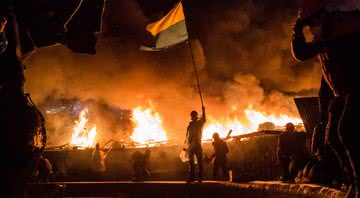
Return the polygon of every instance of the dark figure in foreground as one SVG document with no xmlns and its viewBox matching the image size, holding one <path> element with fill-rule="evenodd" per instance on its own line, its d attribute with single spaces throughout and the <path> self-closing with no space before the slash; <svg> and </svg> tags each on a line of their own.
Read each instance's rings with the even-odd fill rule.
<svg viewBox="0 0 360 198">
<path fill-rule="evenodd" d="M 185 141 L 187 145 L 187 151 L 189 155 L 189 177 L 188 182 L 191 182 L 195 180 L 195 161 L 194 157 L 196 156 L 198 164 L 198 181 L 201 182 L 202 180 L 203 173 L 202 148 L 201 142 L 203 127 L 206 121 L 205 108 L 206 107 L 202 107 L 202 116 L 199 120 L 197 111 L 192 111 L 190 114 L 191 118 L 191 122 L 189 124 L 187 128 L 186 140 Z"/>
<path fill-rule="evenodd" d="M 224 179 L 227 181 L 229 180 L 229 175 L 227 162 L 228 162 L 227 158 L 228 148 L 226 142 L 221 139 L 218 133 L 214 133 L 213 136 L 214 141 L 213 144 L 214 149 L 214 153 L 211 157 L 212 160 L 214 157 L 213 180 L 217 180 L 217 175 L 219 168 L 220 170 L 221 168 Z"/>
<path fill-rule="evenodd" d="M 34 175 L 37 181 L 42 182 L 48 182 L 53 180 L 54 178 L 53 167 L 49 160 L 42 155 L 40 155 L 40 158 L 38 163 L 37 168 Z"/>
<path fill-rule="evenodd" d="M 316 12 L 307 18 L 301 17 L 296 21 L 292 43 L 293 56 L 298 60 L 303 61 L 313 57 L 318 56 L 320 61 L 322 71 L 324 78 L 335 96 L 329 107 L 329 119 L 327 124 L 326 141 L 334 150 L 350 184 L 346 196 L 355 197 L 359 197 L 360 151 L 360 145 L 358 142 L 358 114 L 360 111 L 360 92 L 358 82 L 359 75 L 357 69 L 360 64 L 359 54 L 360 48 L 360 13 L 359 8 L 355 8 L 342 11 L 341 7 L 337 8 L 336 5 L 327 5 L 326 2 Z M 320 20 L 320 31 L 321 39 L 306 42 L 303 32 L 304 26 L 308 25 L 309 21 L 314 21 L 314 18 Z M 348 1 L 340 1 L 345 4 Z"/>
<path fill-rule="evenodd" d="M 133 169 L 135 173 L 134 178 L 135 181 L 143 181 L 149 178 L 150 176 L 148 169 L 148 166 L 151 152 L 149 151 L 151 150 L 146 150 L 144 154 L 140 153 L 142 152 L 136 151 L 132 156 L 134 161 L 133 164 Z"/>
<path fill-rule="evenodd" d="M 55 44 L 61 44 L 65 45 L 74 52 L 95 54 L 96 32 L 100 31 L 101 17 L 104 5 L 104 0 L 72 1 L 64 1 L 38 0 L 29 1 L 21 0 L 0 0 L 0 7 L 1 32 L 0 75 L 0 131 L 2 132 L 4 144 L 1 144 L 1 150 L 9 151 L 4 155 L 3 160 L 5 165 L 2 174 L 5 179 L 5 190 L 2 197 L 24 197 L 27 184 L 31 177 L 39 159 L 39 155 L 44 147 L 46 142 L 46 137 L 43 117 L 31 100 L 29 95 L 24 94 L 25 70 L 25 66 L 22 61 L 34 51 L 36 47 L 43 47 Z"/>
<path fill-rule="evenodd" d="M 281 168 L 281 181 L 293 182 L 299 171 L 301 169 L 304 167 L 306 161 L 305 146 L 306 137 L 303 133 L 299 133 L 295 131 L 295 126 L 291 123 L 286 123 L 286 131 L 281 134 L 279 138 L 278 147 L 278 157 Z"/>
<path fill-rule="evenodd" d="M 104 178 L 106 171 L 105 158 L 106 160 L 106 154 L 101 150 L 100 145 L 101 144 L 97 143 L 95 149 L 92 154 L 92 169 L 96 176 L 96 180 L 101 180 Z"/>
<path fill-rule="evenodd" d="M 295 181 L 298 183 L 315 183 L 330 186 L 340 187 L 343 182 L 343 175 L 341 172 L 340 165 L 335 154 L 329 144 L 325 143 L 326 137 L 326 126 L 329 115 L 328 110 L 329 104 L 334 97 L 332 91 L 324 79 L 322 79 L 320 88 L 319 93 L 319 101 L 320 121 L 314 129 L 311 141 L 311 153 L 312 155 L 309 161 L 302 171 L 299 172 L 298 176 Z"/>
</svg>

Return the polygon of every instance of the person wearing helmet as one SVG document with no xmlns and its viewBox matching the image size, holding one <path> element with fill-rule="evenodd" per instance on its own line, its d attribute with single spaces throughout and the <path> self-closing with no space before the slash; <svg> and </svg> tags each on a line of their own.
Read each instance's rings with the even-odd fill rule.
<svg viewBox="0 0 360 198">
<path fill-rule="evenodd" d="M 285 131 L 280 135 L 278 143 L 278 157 L 280 165 L 281 171 L 281 175 L 280 180 L 288 182 L 293 182 L 299 171 L 299 170 L 303 168 L 307 160 L 306 159 L 305 151 L 306 151 L 305 145 L 306 137 L 301 133 L 296 133 L 295 127 L 293 123 L 287 123 Z"/>
<path fill-rule="evenodd" d="M 214 159 L 213 164 L 214 164 L 213 171 L 213 179 L 216 180 L 217 180 L 217 174 L 219 169 L 221 169 L 224 177 L 226 181 L 229 180 L 229 175 L 227 163 L 227 156 L 226 156 L 229 150 L 228 149 L 226 142 L 221 139 L 218 133 L 214 133 L 213 136 L 212 135 L 214 141 L 213 142 L 214 152 L 211 158 Z"/>
<path fill-rule="evenodd" d="M 205 108 L 206 107 L 202 107 L 202 115 L 199 119 L 198 114 L 195 110 L 190 113 L 191 120 L 187 128 L 186 141 L 188 146 L 187 151 L 189 155 L 189 175 L 188 182 L 191 182 L 195 180 L 195 162 L 194 157 L 196 156 L 198 164 L 198 181 L 201 182 L 202 180 L 203 169 L 202 156 L 202 149 L 201 142 L 203 127 L 206 121 Z"/>
</svg>

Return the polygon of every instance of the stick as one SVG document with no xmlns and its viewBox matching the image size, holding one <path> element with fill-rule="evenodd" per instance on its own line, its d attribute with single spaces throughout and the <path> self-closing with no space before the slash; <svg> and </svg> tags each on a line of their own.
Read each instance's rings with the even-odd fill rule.
<svg viewBox="0 0 360 198">
<path fill-rule="evenodd" d="M 200 97 L 202 107 L 204 107 L 203 99 L 202 95 L 199 81 L 198 74 L 197 70 L 194 56 L 192 48 L 191 40 L 189 39 L 188 38 L 189 43 L 189 47 L 191 52 L 192 61 L 194 69 L 194 70 L 196 77 L 198 89 Z"/>
</svg>

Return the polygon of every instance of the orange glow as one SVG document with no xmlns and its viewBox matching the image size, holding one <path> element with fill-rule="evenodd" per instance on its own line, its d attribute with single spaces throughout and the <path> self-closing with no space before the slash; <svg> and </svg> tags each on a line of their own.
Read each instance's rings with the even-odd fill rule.
<svg viewBox="0 0 360 198">
<path fill-rule="evenodd" d="M 166 132 L 162 125 L 162 121 L 159 115 L 155 110 L 155 106 L 150 103 L 150 107 L 149 108 L 137 107 L 133 109 L 132 113 L 133 115 L 132 120 L 135 126 L 133 132 L 131 136 L 131 138 L 135 143 L 140 144 L 146 146 L 154 146 L 154 143 L 159 142 L 164 142 L 164 143 L 168 140 L 166 134 Z"/>
<path fill-rule="evenodd" d="M 286 123 L 291 122 L 296 125 L 301 125 L 302 121 L 300 118 L 292 117 L 282 114 L 276 115 L 272 114 L 268 114 L 254 110 L 250 107 L 245 110 L 244 109 L 245 117 L 246 118 L 240 119 L 236 117 L 232 119 L 225 118 L 219 119 L 214 119 L 213 117 L 209 116 L 206 124 L 204 128 L 203 133 L 202 139 L 206 141 L 207 140 L 211 140 L 212 136 L 214 132 L 218 132 L 221 138 L 225 138 L 230 130 L 233 131 L 231 135 L 232 136 L 247 134 L 258 130 L 259 124 L 266 122 L 271 122 L 275 124 L 276 128 L 280 129 L 284 127 Z M 233 110 L 237 108 L 232 107 Z"/>
<path fill-rule="evenodd" d="M 75 121 L 75 126 L 73 129 L 73 133 L 72 135 L 70 144 L 81 148 L 85 148 L 92 147 L 94 146 L 94 142 L 96 135 L 96 125 L 94 125 L 89 131 L 86 127 L 86 125 L 88 121 L 87 115 L 88 113 L 88 109 L 84 108 L 81 112 L 77 121 Z"/>
</svg>

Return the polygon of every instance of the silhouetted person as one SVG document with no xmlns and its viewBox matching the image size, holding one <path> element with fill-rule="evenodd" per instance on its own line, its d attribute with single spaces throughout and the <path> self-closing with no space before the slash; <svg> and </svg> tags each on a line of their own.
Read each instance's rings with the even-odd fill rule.
<svg viewBox="0 0 360 198">
<path fill-rule="evenodd" d="M 214 154 L 210 157 L 213 158 L 214 158 L 213 177 L 214 180 L 217 180 L 217 174 L 219 169 L 223 170 L 222 171 L 223 176 L 227 182 L 228 179 L 229 181 L 229 175 L 227 163 L 227 154 L 229 150 L 228 149 L 226 142 L 221 139 L 218 133 L 214 133 L 213 136 L 214 142 L 213 140 Z"/>
<path fill-rule="evenodd" d="M 8 43 L 6 48 L 0 55 L 0 130 L 2 133 L 3 143 L 0 150 L 8 150 L 3 158 L 4 163 L 3 174 L 5 178 L 3 197 L 25 197 L 27 183 L 33 174 L 39 152 L 41 152 L 45 145 L 39 146 L 33 138 L 39 134 L 45 137 L 45 129 L 43 119 L 41 114 L 30 100 L 29 96 L 24 95 L 24 86 L 25 78 L 24 73 L 25 67 L 22 61 L 37 47 L 49 46 L 54 44 L 61 43 L 67 46 L 74 52 L 93 54 L 95 45 L 94 32 L 98 32 L 101 25 L 101 18 L 103 10 L 104 0 L 92 0 L 84 2 L 81 6 L 81 9 L 77 9 L 83 1 L 73 2 L 55 2 L 50 0 L 40 1 L 22 1 L 0 0 L 0 18 L 4 17 L 8 20 L 4 31 Z M 42 137 L 44 144 L 46 139 Z"/>
<path fill-rule="evenodd" d="M 106 171 L 105 158 L 106 160 L 106 154 L 101 150 L 100 145 L 101 144 L 97 143 L 95 149 L 92 154 L 92 169 L 94 172 L 97 178 L 95 179 L 99 180 L 103 179 L 105 175 Z"/>
<path fill-rule="evenodd" d="M 8 43 L 5 32 L 5 28 L 7 23 L 7 19 L 5 17 L 1 17 L 0 15 L 0 54 L 2 54 L 5 50 L 8 44 Z"/>
<path fill-rule="evenodd" d="M 326 82 L 324 78 L 322 78 L 319 93 L 319 100 L 320 122 L 314 129 L 312 139 L 311 149 L 312 151 L 312 157 L 315 162 L 309 173 L 310 182 L 331 185 L 335 180 L 338 184 L 343 182 L 343 175 L 340 168 L 342 166 L 345 172 L 346 166 L 342 165 L 346 160 L 338 160 L 342 156 L 344 156 L 345 151 L 342 150 L 343 155 L 338 154 L 339 149 L 341 146 L 340 140 L 335 129 L 326 129 L 329 118 L 333 124 L 335 120 L 334 114 L 329 113 L 329 107 L 335 97 L 331 89 Z M 332 107 L 332 111 L 334 111 Z"/>
<path fill-rule="evenodd" d="M 143 155 L 141 152 L 137 151 L 132 156 L 134 161 L 133 164 L 133 169 L 135 173 L 135 177 L 134 180 L 139 181 L 143 181 L 149 178 L 150 175 L 148 169 L 148 165 L 151 153 L 150 150 L 146 150 Z"/>
<path fill-rule="evenodd" d="M 295 131 L 295 126 L 291 123 L 286 123 L 286 131 L 281 134 L 279 138 L 278 145 L 278 157 L 281 168 L 281 181 L 293 181 L 297 175 L 300 169 L 304 167 L 306 161 L 305 150 L 306 152 L 305 146 L 305 142 L 306 138 L 304 134 Z"/>
<path fill-rule="evenodd" d="M 198 115 L 199 114 L 195 111 L 190 112 L 191 120 L 187 128 L 186 140 L 188 148 L 187 149 L 189 156 L 189 175 L 188 182 L 191 182 L 195 180 L 195 162 L 194 157 L 196 156 L 198 164 L 198 181 L 200 182 L 202 181 L 203 171 L 202 150 L 201 140 L 202 136 L 203 127 L 206 121 L 205 108 L 206 107 L 202 107 L 202 116 L 199 120 Z"/>
<path fill-rule="evenodd" d="M 334 150 L 340 161 L 347 176 L 350 181 L 350 185 L 346 196 L 359 196 L 360 152 L 360 145 L 358 141 L 358 115 L 360 111 L 360 92 L 358 84 L 359 75 L 357 68 L 360 64 L 359 54 L 360 48 L 360 9 L 356 3 L 349 7 L 344 4 L 357 1 L 323 1 L 321 7 L 313 14 L 306 17 L 299 17 L 294 26 L 294 33 L 292 41 L 292 49 L 294 57 L 298 60 L 303 61 L 313 57 L 318 56 L 324 78 L 331 89 L 335 97 L 331 103 L 329 109 L 329 120 L 327 126 L 327 141 Z M 320 38 L 310 42 L 306 42 L 303 31 L 304 26 L 309 25 L 307 21 L 313 21 L 317 18 L 320 23 Z"/>
<path fill-rule="evenodd" d="M 44 182 L 48 182 L 53 180 L 54 178 L 53 167 L 49 160 L 42 155 L 40 155 L 40 158 L 37 167 L 35 175 L 38 179 L 39 181 Z"/>
</svg>

